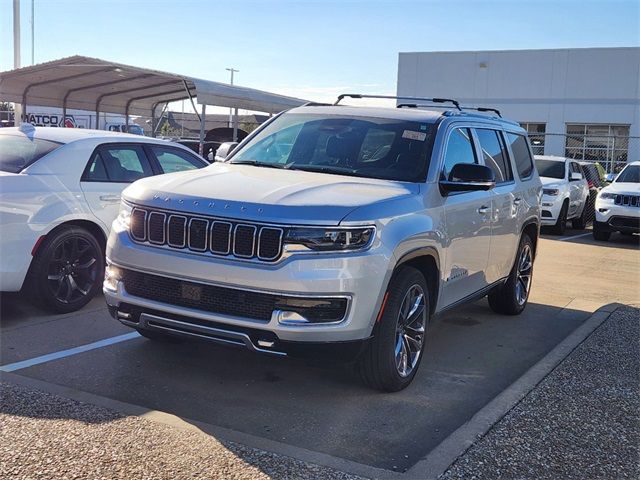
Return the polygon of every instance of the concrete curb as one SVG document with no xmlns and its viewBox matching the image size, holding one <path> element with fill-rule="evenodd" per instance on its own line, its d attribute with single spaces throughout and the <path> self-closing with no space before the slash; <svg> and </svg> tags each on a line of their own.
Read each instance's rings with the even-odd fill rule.
<svg viewBox="0 0 640 480">
<path fill-rule="evenodd" d="M 436 479 L 446 471 L 455 461 L 460 456 L 525 397 L 579 345 L 591 335 L 610 315 L 614 311 L 622 305 L 618 304 L 610 304 L 600 308 L 595 312 L 552 350 L 534 365 L 519 378 L 480 410 L 467 422 L 453 432 L 435 448 L 405 473 L 405 478 Z"/>
<path fill-rule="evenodd" d="M 610 304 L 600 308 L 517 380 L 504 390 L 412 467 L 403 474 L 362 464 L 327 454 L 316 452 L 241 432 L 115 400 L 70 388 L 12 373 L 0 372 L 0 380 L 37 389 L 66 398 L 107 408 L 125 415 L 133 415 L 179 428 L 204 432 L 222 442 L 227 441 L 289 457 L 297 460 L 331 468 L 347 473 L 375 479 L 437 479 L 459 457 L 528 394 L 541 381 L 618 308 L 621 304 Z"/>
</svg>

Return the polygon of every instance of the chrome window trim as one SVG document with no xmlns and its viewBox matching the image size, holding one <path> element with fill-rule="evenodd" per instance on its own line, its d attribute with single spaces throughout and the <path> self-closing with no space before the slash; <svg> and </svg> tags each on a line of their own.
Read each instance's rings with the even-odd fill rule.
<svg viewBox="0 0 640 480">
<path fill-rule="evenodd" d="M 268 261 L 272 261 L 276 259 L 282 255 L 283 245 L 284 229 L 276 227 L 266 226 L 261 226 L 258 233 L 257 248 L 257 257 L 262 260 Z M 270 230 L 275 230 L 279 231 L 279 237 L 278 242 L 279 246 L 277 254 L 275 256 L 271 257 L 262 256 L 260 253 L 261 242 L 262 238 L 262 232 L 267 229 Z"/>
<path fill-rule="evenodd" d="M 134 240 L 141 242 L 145 242 L 147 239 L 147 221 L 148 211 L 142 208 L 134 207 L 132 210 L 131 217 L 137 211 L 143 212 L 144 216 L 142 221 L 143 227 L 143 237 L 136 237 L 133 232 L 133 230 L 129 227 L 129 233 Z"/>
<path fill-rule="evenodd" d="M 199 217 L 190 218 L 188 227 L 187 232 L 187 244 L 189 249 L 195 252 L 206 252 L 208 249 L 208 243 L 209 223 L 210 223 L 208 219 Z M 193 221 L 204 221 L 206 224 L 205 230 L 205 235 L 204 248 L 200 249 L 201 248 L 196 248 L 191 245 L 191 230 Z"/>
<path fill-rule="evenodd" d="M 243 223 L 237 223 L 233 229 L 233 255 L 239 258 L 251 258 L 255 257 L 256 249 L 256 238 L 257 226 Z M 253 237 L 251 255 L 243 255 L 236 252 L 236 232 L 239 227 L 248 227 L 253 229 L 252 239 Z"/>
<path fill-rule="evenodd" d="M 174 214 L 169 214 L 167 221 L 167 236 L 166 234 L 167 245 L 174 248 L 185 248 L 187 241 L 187 233 L 188 219 L 186 216 Z M 171 243 L 169 234 L 170 222 L 173 217 L 180 218 L 184 219 L 183 238 L 182 245 L 174 244 Z"/>
<path fill-rule="evenodd" d="M 147 228 L 147 235 L 149 243 L 156 245 L 162 245 L 166 243 L 167 237 L 167 225 L 166 223 L 167 219 L 167 215 L 163 212 L 155 211 L 150 211 L 147 216 L 147 222 L 146 220 Z M 150 229 L 150 225 L 151 219 L 153 215 L 161 215 L 163 218 L 162 241 L 159 242 L 151 240 Z"/>
<path fill-rule="evenodd" d="M 213 254 L 220 255 L 228 255 L 231 253 L 231 249 L 233 225 L 232 223 L 225 221 L 212 220 L 210 229 L 211 233 L 209 241 L 209 249 Z M 228 243 L 226 252 L 215 250 L 214 251 L 212 243 L 213 237 L 213 229 L 216 224 L 223 224 L 228 225 L 229 229 L 228 230 Z"/>
</svg>

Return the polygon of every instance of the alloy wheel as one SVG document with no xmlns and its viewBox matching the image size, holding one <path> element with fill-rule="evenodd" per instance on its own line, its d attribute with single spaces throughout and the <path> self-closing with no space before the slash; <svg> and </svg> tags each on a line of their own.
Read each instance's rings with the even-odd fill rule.
<svg viewBox="0 0 640 480">
<path fill-rule="evenodd" d="M 532 250 L 530 244 L 524 244 L 518 260 L 516 283 L 516 299 L 519 305 L 523 305 L 527 300 L 532 278 L 532 271 L 533 265 Z"/>
<path fill-rule="evenodd" d="M 424 340 L 427 315 L 425 300 L 425 293 L 422 287 L 417 284 L 413 284 L 407 291 L 403 299 L 398 315 L 396 330 L 395 353 L 395 362 L 398 373 L 403 377 L 407 377 L 412 373 L 418 362 L 422 351 Z"/>
<path fill-rule="evenodd" d="M 97 258 L 100 254 L 88 240 L 78 235 L 72 235 L 64 238 L 55 249 L 49 262 L 48 269 L 47 283 L 50 290 L 58 301 L 66 304 L 75 302 L 89 294 L 92 290 L 99 276 L 98 267 L 100 263 Z"/>
</svg>

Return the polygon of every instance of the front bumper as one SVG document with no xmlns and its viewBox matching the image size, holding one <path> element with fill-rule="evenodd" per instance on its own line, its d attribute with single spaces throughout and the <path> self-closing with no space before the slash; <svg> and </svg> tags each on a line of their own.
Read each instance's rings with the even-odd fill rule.
<svg viewBox="0 0 640 480">
<path fill-rule="evenodd" d="M 634 206 L 628 206 L 616 205 L 613 200 L 608 199 L 604 200 L 600 198 L 596 199 L 595 213 L 595 219 L 598 224 L 599 228 L 611 231 L 616 231 L 628 233 L 640 233 L 640 207 Z"/>
<path fill-rule="evenodd" d="M 553 196 L 547 195 L 543 195 L 541 202 L 541 225 L 555 225 L 560 214 L 564 199 L 561 195 Z"/>
<path fill-rule="evenodd" d="M 310 298 L 348 298 L 348 306 L 344 318 L 338 322 L 301 324 L 285 323 L 275 314 L 269 320 L 252 318 L 227 312 L 223 314 L 200 309 L 196 303 L 186 306 L 132 295 L 121 280 L 104 290 L 106 301 L 120 322 L 135 328 L 163 329 L 180 325 L 170 322 L 176 318 L 192 331 L 181 334 L 197 336 L 203 333 L 202 327 L 214 325 L 220 330 L 234 331 L 248 329 L 265 335 L 265 343 L 274 342 L 268 349 L 291 342 L 319 343 L 363 341 L 371 336 L 375 318 L 387 284 L 391 254 L 379 245 L 360 253 L 325 255 L 294 255 L 276 264 L 268 264 L 224 259 L 133 243 L 127 234 L 114 224 L 107 248 L 107 262 L 114 266 L 149 275 L 167 277 L 179 282 L 261 294 Z M 118 310 L 134 309 L 142 320 L 136 324 L 117 314 Z M 148 321 L 148 312 L 169 322 Z"/>
</svg>

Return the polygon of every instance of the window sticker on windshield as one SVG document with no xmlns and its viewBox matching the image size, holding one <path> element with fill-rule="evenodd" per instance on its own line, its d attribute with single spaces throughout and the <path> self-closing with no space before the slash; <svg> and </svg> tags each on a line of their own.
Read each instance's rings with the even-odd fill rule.
<svg viewBox="0 0 640 480">
<path fill-rule="evenodd" d="M 403 135 L 402 133 L 402 138 L 406 138 L 412 140 L 424 141 L 426 138 L 426 134 L 427 133 L 408 130 L 404 130 Z"/>
</svg>

